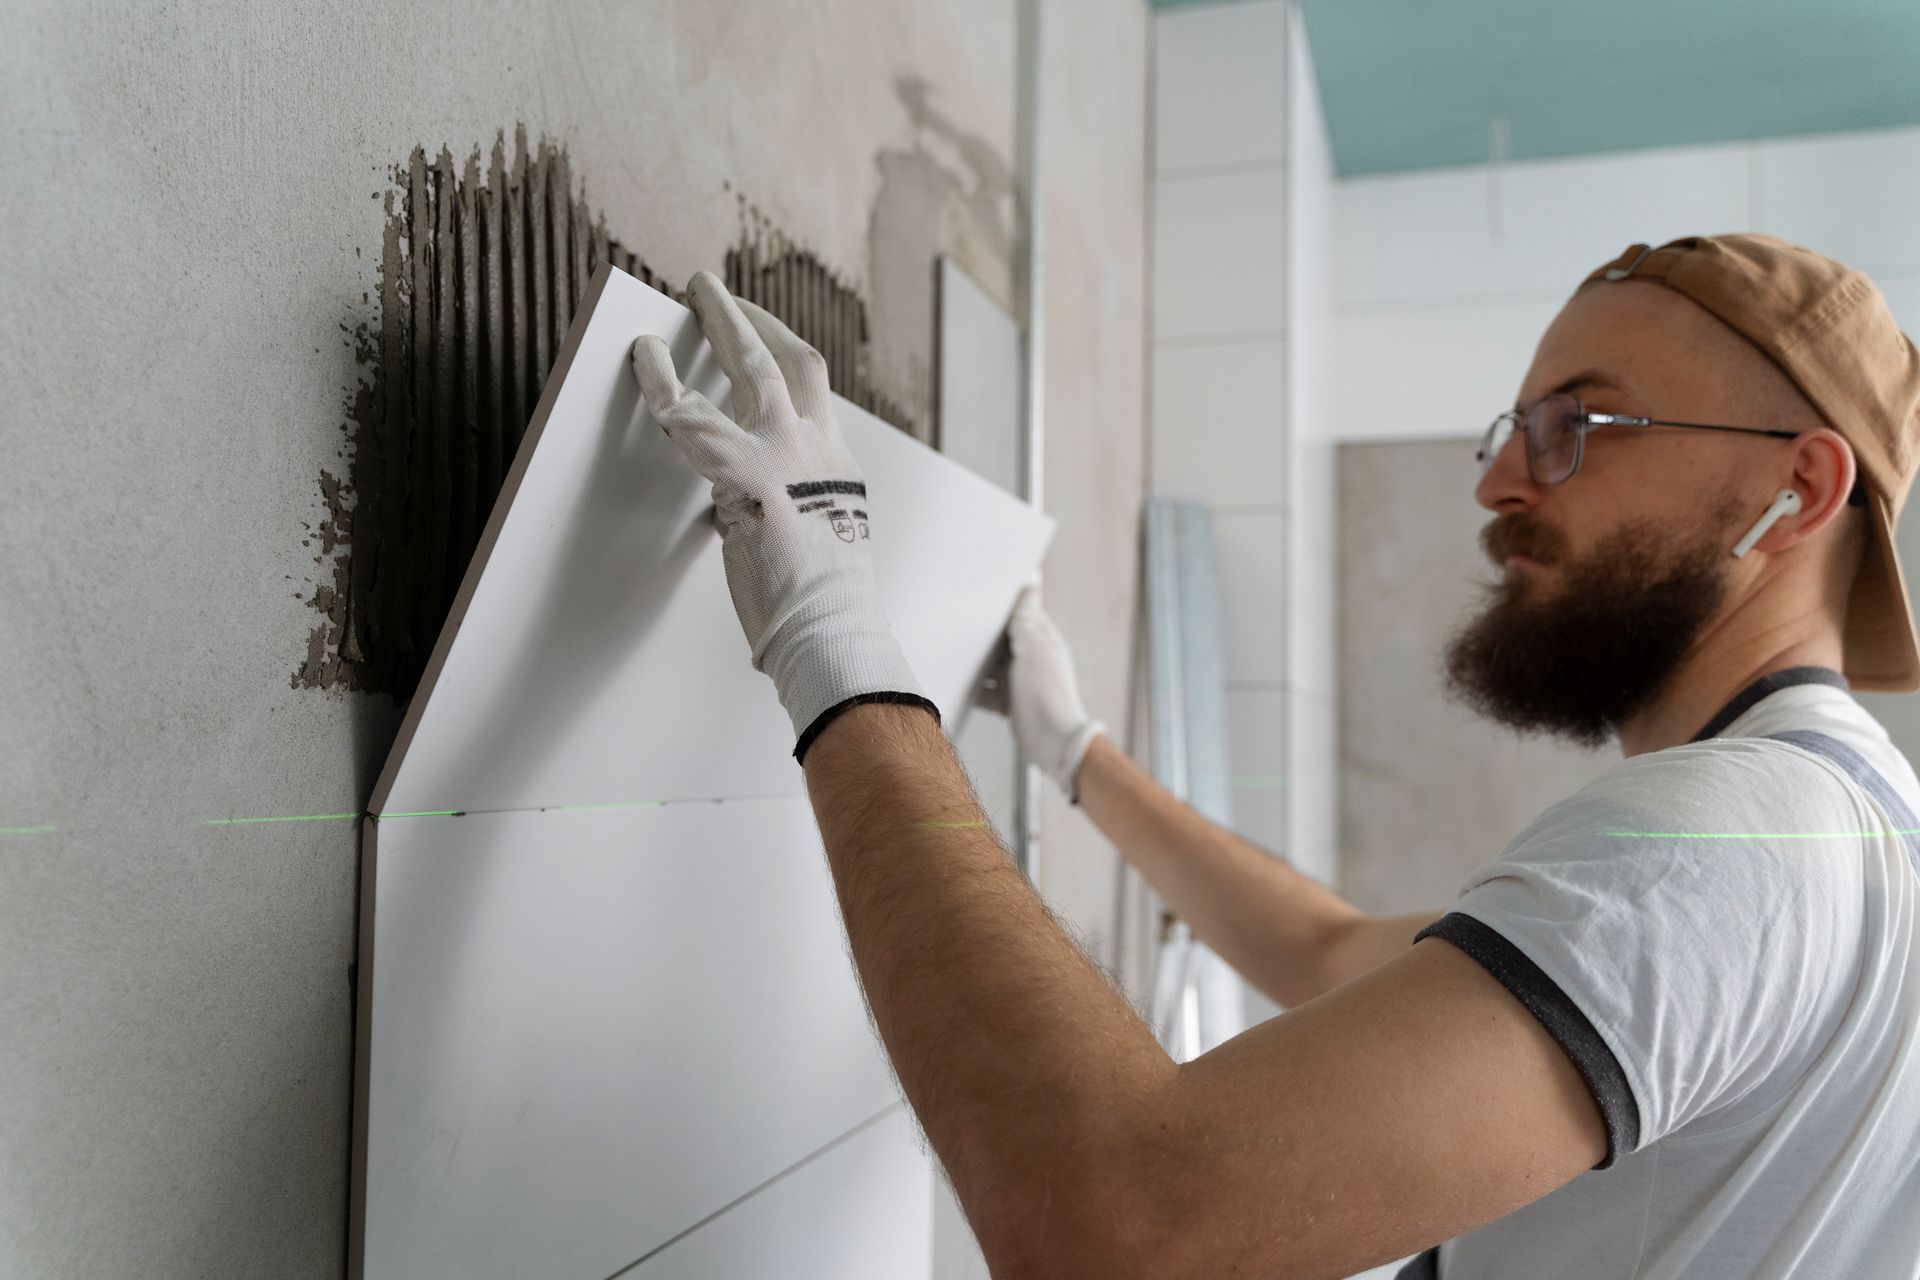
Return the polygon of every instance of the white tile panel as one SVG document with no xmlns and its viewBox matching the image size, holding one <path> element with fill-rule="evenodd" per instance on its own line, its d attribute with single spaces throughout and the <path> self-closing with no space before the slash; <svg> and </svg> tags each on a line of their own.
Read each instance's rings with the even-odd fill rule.
<svg viewBox="0 0 1920 1280">
<path fill-rule="evenodd" d="M 1683 235 L 1750 229 L 1750 167 L 1745 146 L 1718 146 L 1502 165 L 1496 182 L 1480 167 L 1354 179 L 1335 184 L 1336 306 L 1346 308 L 1416 302 L 1429 305 L 1527 296 L 1564 303 L 1587 273 L 1636 241 L 1659 243 Z"/>
<path fill-rule="evenodd" d="M 1286 765 L 1285 690 L 1278 688 L 1228 688 L 1225 697 L 1229 756 L 1234 783 L 1258 789 L 1280 789 Z"/>
<path fill-rule="evenodd" d="M 1920 273 L 1920 136 L 1920 127 L 1786 139 L 1755 144 L 1752 150 L 1758 207 L 1757 229 L 1829 255 L 1874 275 L 1884 271 L 1906 274 Z"/>
<path fill-rule="evenodd" d="M 1278 169 L 1167 179 L 1154 184 L 1153 336 L 1156 342 L 1223 335 L 1276 335 L 1285 323 L 1285 179 Z"/>
<path fill-rule="evenodd" d="M 1275 853 L 1283 851 L 1286 841 L 1286 813 L 1291 790 L 1287 759 L 1287 700 L 1284 690 L 1231 688 L 1225 692 L 1234 830 Z"/>
<path fill-rule="evenodd" d="M 869 1028 L 807 800 L 800 797 L 642 808 L 385 819 L 369 825 L 373 941 L 364 1070 L 365 1274 L 368 1280 L 609 1275 L 898 1100 L 888 1067 Z"/>
<path fill-rule="evenodd" d="M 897 1108 L 836 1142 L 783 1177 L 645 1260 L 621 1280 L 924 1280 L 932 1274 L 933 1169 L 921 1148 L 918 1130 L 903 1108 Z"/>
<path fill-rule="evenodd" d="M 559 804 L 800 793 L 803 779 L 790 754 L 794 735 L 768 681 L 754 670 L 728 594 L 710 510 L 710 490 L 644 409 L 629 367 L 631 341 L 644 332 L 669 338 L 686 385 L 725 405 L 726 385 L 689 311 L 624 273 L 604 267 L 588 290 L 373 795 L 373 812 L 531 808 Z M 867 478 L 876 565 L 889 618 L 926 693 L 949 715 L 956 713 L 1050 535 L 1051 519 L 837 396 L 840 425 Z"/>
<path fill-rule="evenodd" d="M 1155 21 L 1155 168 L 1160 171 L 1198 166 L 1281 160 L 1285 153 L 1287 4 L 1282 0 L 1253 0 L 1247 3 L 1196 5 L 1159 12 Z"/>
<path fill-rule="evenodd" d="M 1286 855 L 1296 868 L 1330 886 L 1337 882 L 1339 848 L 1338 767 L 1338 704 L 1334 693 L 1309 689 L 1288 689 L 1286 696 L 1289 771 Z"/>
<path fill-rule="evenodd" d="M 1155 496 L 1228 505 L 1271 504 L 1285 501 L 1285 346 L 1279 339 L 1158 348 L 1154 351 L 1151 483 Z"/>
<path fill-rule="evenodd" d="M 1021 332 L 1017 321 L 951 258 L 943 255 L 936 260 L 937 287 L 936 420 L 941 453 L 1009 493 L 1018 492 L 1023 477 Z"/>
<path fill-rule="evenodd" d="M 948 1180 L 936 1173 L 933 1200 L 934 1280 L 992 1280 L 978 1243 Z"/>
<path fill-rule="evenodd" d="M 1234 818 L 1233 829 L 1244 838 L 1272 854 L 1284 857 L 1288 855 L 1287 825 L 1287 796 L 1283 790 L 1275 788 L 1236 787 L 1232 794 Z"/>
<path fill-rule="evenodd" d="M 1285 712 L 1287 773 L 1285 854 L 1294 865 L 1330 883 L 1335 879 L 1337 852 L 1337 555 L 1335 518 L 1339 501 L 1328 354 L 1331 349 L 1336 201 L 1330 154 L 1303 18 L 1296 6 L 1293 19 L 1294 186 L 1293 191 L 1295 305 L 1289 465 L 1288 683 Z"/>
<path fill-rule="evenodd" d="M 1221 599 L 1223 660 L 1227 682 L 1279 682 L 1285 679 L 1284 597 L 1285 593 L 1285 514 L 1278 511 L 1215 511 L 1214 522 Z"/>
<path fill-rule="evenodd" d="M 1297 441 L 1289 459 L 1291 464 L 1288 540 L 1290 605 L 1289 616 L 1289 685 L 1330 694 L 1337 689 L 1335 640 L 1337 543 L 1336 522 L 1338 500 L 1337 446 L 1320 439 Z"/>
<path fill-rule="evenodd" d="M 1334 315 L 1330 346 L 1329 413 L 1336 437 L 1343 441 L 1476 436 L 1501 409 L 1511 406 L 1544 331 L 1561 307 L 1558 300 L 1474 306 L 1398 309 Z"/>
</svg>

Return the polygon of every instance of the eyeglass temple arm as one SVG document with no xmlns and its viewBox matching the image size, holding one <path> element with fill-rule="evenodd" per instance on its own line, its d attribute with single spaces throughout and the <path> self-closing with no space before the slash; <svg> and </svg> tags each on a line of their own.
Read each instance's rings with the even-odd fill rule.
<svg viewBox="0 0 1920 1280">
<path fill-rule="evenodd" d="M 1656 425 L 1696 429 L 1706 429 L 1765 435 L 1778 438 L 1796 438 L 1801 432 L 1728 425 L 1695 423 L 1653 419 L 1636 416 L 1595 413 L 1587 413 L 1583 416 L 1588 425 L 1620 425 L 1649 426 Z"/>
<path fill-rule="evenodd" d="M 1685 428 L 1721 430 L 1764 435 L 1779 438 L 1795 438 L 1801 433 L 1788 431 L 1716 424 L 1701 424 L 1651 419 L 1636 416 L 1588 413 L 1583 416 L 1589 425 L 1636 425 L 1641 426 L 1660 425 Z M 1858 477 L 1848 497 L 1848 505 L 1863 506 L 1865 501 L 1864 479 Z"/>
</svg>

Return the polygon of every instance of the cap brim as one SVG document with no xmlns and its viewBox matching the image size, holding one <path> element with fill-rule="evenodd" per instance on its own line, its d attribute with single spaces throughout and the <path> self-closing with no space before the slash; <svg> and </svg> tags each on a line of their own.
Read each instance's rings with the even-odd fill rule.
<svg viewBox="0 0 1920 1280">
<path fill-rule="evenodd" d="M 1855 689 L 1888 692 L 1906 692 L 1920 689 L 1920 640 L 1916 639 L 1914 620 L 1893 535 L 1894 521 L 1883 496 L 1868 490 L 1869 532 L 1862 564 L 1850 596 L 1844 638 L 1844 674 Z"/>
</svg>

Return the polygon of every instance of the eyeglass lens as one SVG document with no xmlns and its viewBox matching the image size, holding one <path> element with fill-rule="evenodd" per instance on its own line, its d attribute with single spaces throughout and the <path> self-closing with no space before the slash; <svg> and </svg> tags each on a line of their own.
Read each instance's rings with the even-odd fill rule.
<svg viewBox="0 0 1920 1280">
<path fill-rule="evenodd" d="M 1560 483 L 1570 477 L 1578 461 L 1580 436 L 1575 424 L 1581 410 L 1574 396 L 1561 394 L 1544 397 L 1525 411 L 1526 453 L 1530 476 L 1536 484 L 1547 485 Z M 1495 419 L 1482 442 L 1479 458 L 1483 475 L 1489 469 L 1515 429 L 1517 413 L 1506 413 Z"/>
</svg>

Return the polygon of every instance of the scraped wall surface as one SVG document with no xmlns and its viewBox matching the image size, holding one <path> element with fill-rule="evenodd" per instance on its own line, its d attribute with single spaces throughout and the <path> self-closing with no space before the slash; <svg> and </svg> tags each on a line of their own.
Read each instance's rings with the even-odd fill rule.
<svg viewBox="0 0 1920 1280">
<path fill-rule="evenodd" d="M 0 996 L 0 1063 L 10 1102 L 0 1115 L 0 1270 L 19 1275 L 337 1276 L 344 1256 L 356 819 L 400 711 L 390 695 L 297 687 L 332 509 L 318 477 L 347 465 L 349 401 L 362 380 L 353 331 L 373 317 L 388 175 L 417 145 L 463 152 L 518 124 L 563 144 L 610 227 L 675 287 L 740 242 L 744 206 L 843 277 L 871 306 L 875 387 L 924 419 L 933 252 L 949 253 L 1000 298 L 1011 295 L 1014 20 L 1011 3 L 588 4 L 449 11 L 332 1 L 299 13 L 241 5 L 14 4 L 0 18 L 0 84 L 16 181 L 0 197 L 0 357 L 0 544 Z M 1143 10 L 1131 0 L 1075 0 L 1050 6 L 1050 467 L 1059 517 L 1049 605 L 1072 634 L 1112 635 L 1130 623 L 1139 466 Z M 1077 817 L 1047 810 L 1047 891 L 1111 963 L 1111 859 Z M 1086 659 L 1090 696 L 1124 706 L 1124 655 Z"/>
</svg>

